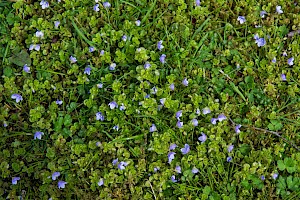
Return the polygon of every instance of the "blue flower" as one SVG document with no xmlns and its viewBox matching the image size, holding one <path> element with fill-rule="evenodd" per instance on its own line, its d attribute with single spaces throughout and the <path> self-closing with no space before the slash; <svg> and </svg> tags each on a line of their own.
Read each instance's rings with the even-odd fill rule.
<svg viewBox="0 0 300 200">
<path fill-rule="evenodd" d="M 265 180 L 265 176 L 263 174 L 261 177 L 262 182 L 263 181 Z"/>
<path fill-rule="evenodd" d="M 272 60 L 272 63 L 276 63 L 276 58 L 275 56 Z"/>
<path fill-rule="evenodd" d="M 119 109 L 122 111 L 124 111 L 126 108 L 123 103 L 122 103 Z"/>
<path fill-rule="evenodd" d="M 103 88 L 103 83 L 98 83 L 97 86 L 99 88 Z"/>
<path fill-rule="evenodd" d="M 96 115 L 96 120 L 99 120 L 104 121 L 104 114 L 103 116 L 102 112 L 97 112 Z"/>
<path fill-rule="evenodd" d="M 190 149 L 190 146 L 187 144 L 185 144 L 184 148 L 181 148 L 182 155 L 183 153 L 184 155 L 188 153 L 189 153 Z"/>
<path fill-rule="evenodd" d="M 84 74 L 90 75 L 91 71 L 91 67 L 86 67 L 84 71 Z"/>
<path fill-rule="evenodd" d="M 226 161 L 227 159 L 227 162 L 231 162 L 232 161 L 232 157 L 228 156 L 230 157 L 227 157 Z"/>
<path fill-rule="evenodd" d="M 44 133 L 39 131 L 37 131 L 36 133 L 35 131 L 34 138 L 35 139 L 39 139 L 40 141 L 43 134 L 44 136 Z"/>
<path fill-rule="evenodd" d="M 108 104 L 111 110 L 112 109 L 118 108 L 118 104 L 114 101 L 113 101 Z"/>
<path fill-rule="evenodd" d="M 175 175 L 174 175 L 172 176 L 171 177 L 171 181 L 174 183 L 178 182 L 177 181 Z"/>
<path fill-rule="evenodd" d="M 287 62 L 289 66 L 291 66 L 295 63 L 293 63 L 294 59 L 294 57 L 290 57 L 292 58 L 289 58 Z"/>
<path fill-rule="evenodd" d="M 182 83 L 184 86 L 188 86 L 188 82 L 187 78 L 183 78 L 185 79 L 182 81 Z"/>
<path fill-rule="evenodd" d="M 123 41 L 127 41 L 127 36 L 125 35 L 123 35 L 122 38 Z"/>
<path fill-rule="evenodd" d="M 281 74 L 281 79 L 282 81 L 286 81 L 287 79 L 286 80 L 286 75 L 285 74 Z"/>
<path fill-rule="evenodd" d="M 27 64 L 26 63 L 23 67 L 23 71 L 27 73 L 30 73 L 30 66 L 29 68 Z"/>
<path fill-rule="evenodd" d="M 182 128 L 183 126 L 183 122 L 182 122 L 178 120 L 176 124 L 178 128 Z"/>
<path fill-rule="evenodd" d="M 260 17 L 263 18 L 266 16 L 264 15 L 268 13 L 267 12 L 263 10 L 263 11 L 260 12 Z"/>
<path fill-rule="evenodd" d="M 227 119 L 225 115 L 224 114 L 220 114 L 219 116 L 218 114 L 218 119 L 220 122 L 226 119 Z"/>
<path fill-rule="evenodd" d="M 101 56 L 104 55 L 105 51 L 103 50 L 101 50 L 100 53 Z"/>
<path fill-rule="evenodd" d="M 259 48 L 260 47 L 261 47 L 265 45 L 266 43 L 265 39 L 263 38 L 258 38 L 260 39 L 256 40 L 256 42 Z"/>
<path fill-rule="evenodd" d="M 40 2 L 40 4 L 42 7 L 42 9 L 48 8 L 49 7 L 49 3 L 47 1 L 43 0 Z"/>
<path fill-rule="evenodd" d="M 114 159 L 112 162 L 113 166 L 117 164 L 118 162 L 118 158 Z"/>
<path fill-rule="evenodd" d="M 198 126 L 198 120 L 196 119 L 192 119 L 192 121 L 191 121 L 193 125 L 194 126 Z"/>
<path fill-rule="evenodd" d="M 234 147 L 234 145 L 229 145 L 227 149 L 228 151 L 229 154 L 233 149 Z"/>
<path fill-rule="evenodd" d="M 117 131 L 119 130 L 119 126 L 117 125 L 116 125 L 112 128 Z"/>
<path fill-rule="evenodd" d="M 121 161 L 118 165 L 118 167 L 120 170 L 124 170 L 125 168 L 128 164 L 129 163 L 125 162 Z"/>
<path fill-rule="evenodd" d="M 111 70 L 115 70 L 116 66 L 116 63 L 111 63 L 109 69 Z"/>
<path fill-rule="evenodd" d="M 101 144 L 102 143 L 98 141 L 97 143 L 96 141 L 96 145 L 98 148 Z"/>
<path fill-rule="evenodd" d="M 58 28 L 59 24 L 60 26 L 60 21 L 54 21 L 54 24 L 55 28 Z"/>
<path fill-rule="evenodd" d="M 201 2 L 200 0 L 196 0 L 195 2 L 196 6 L 200 6 Z"/>
<path fill-rule="evenodd" d="M 160 57 L 160 62 L 163 64 L 165 64 L 166 60 L 165 62 L 166 55 L 164 54 L 163 53 Z"/>
<path fill-rule="evenodd" d="M 216 118 L 211 118 L 211 122 L 214 126 L 215 125 L 218 119 Z"/>
<path fill-rule="evenodd" d="M 144 64 L 144 69 L 149 69 L 151 66 L 152 65 L 148 62 Z"/>
<path fill-rule="evenodd" d="M 207 107 L 203 109 L 202 112 L 204 115 L 211 113 L 211 110 Z"/>
<path fill-rule="evenodd" d="M 61 181 L 58 181 L 58 187 L 59 189 L 64 188 L 66 187 L 64 186 L 68 183 L 64 181 L 59 180 Z"/>
<path fill-rule="evenodd" d="M 29 48 L 30 51 L 34 49 L 34 50 L 39 51 L 40 49 L 40 44 L 31 44 Z"/>
<path fill-rule="evenodd" d="M 5 122 L 3 122 L 3 127 L 7 127 L 9 125 Z"/>
<path fill-rule="evenodd" d="M 94 52 L 95 50 L 96 49 L 92 46 L 89 47 L 89 52 Z"/>
<path fill-rule="evenodd" d="M 42 31 L 37 31 L 35 34 L 36 37 L 42 38 L 44 35 Z"/>
<path fill-rule="evenodd" d="M 285 57 L 287 56 L 287 52 L 285 50 L 282 54 L 282 56 L 286 56 Z"/>
<path fill-rule="evenodd" d="M 179 120 L 180 117 L 182 117 L 182 110 L 178 110 L 180 111 L 176 112 L 176 118 Z"/>
<path fill-rule="evenodd" d="M 157 92 L 157 88 L 154 86 L 151 90 L 151 94 L 156 94 Z"/>
<path fill-rule="evenodd" d="M 111 6 L 112 5 L 108 2 L 104 2 L 103 4 L 104 8 L 110 8 Z"/>
<path fill-rule="evenodd" d="M 95 4 L 97 5 L 94 5 L 93 9 L 94 11 L 99 12 L 100 11 L 99 6 L 99 4 Z"/>
<path fill-rule="evenodd" d="M 281 6 L 276 6 L 276 11 L 278 14 L 282 14 L 283 12 L 281 8 Z"/>
<path fill-rule="evenodd" d="M 272 177 L 275 181 L 278 177 L 278 173 L 273 173 L 272 176 Z"/>
<path fill-rule="evenodd" d="M 193 167 L 192 172 L 194 174 L 196 174 L 200 171 L 195 167 Z"/>
<path fill-rule="evenodd" d="M 170 90 L 174 91 L 175 87 L 173 82 L 169 87 L 170 89 Z"/>
<path fill-rule="evenodd" d="M 172 161 L 175 157 L 175 154 L 177 153 L 173 152 L 169 152 L 168 155 L 168 161 L 170 165 Z"/>
<path fill-rule="evenodd" d="M 175 172 L 180 173 L 181 173 L 181 167 L 180 166 L 176 166 L 175 168 Z"/>
<path fill-rule="evenodd" d="M 161 51 L 164 47 L 162 44 L 163 41 L 162 40 L 157 43 L 157 48 Z"/>
<path fill-rule="evenodd" d="M 97 186 L 101 186 L 104 185 L 104 179 L 102 177 L 97 184 L 99 185 Z"/>
<path fill-rule="evenodd" d="M 202 135 L 198 137 L 198 140 L 202 142 L 200 143 L 204 143 L 207 139 L 207 136 L 203 133 L 201 133 Z"/>
<path fill-rule="evenodd" d="M 77 62 L 77 61 L 76 57 L 70 56 L 70 59 L 69 57 L 71 64 L 72 62 L 72 64 Z"/>
<path fill-rule="evenodd" d="M 56 101 L 57 106 L 58 105 L 62 105 L 63 101 L 58 99 Z"/>
<path fill-rule="evenodd" d="M 19 94 L 13 94 L 12 93 L 11 98 L 16 100 L 16 103 L 18 103 L 23 100 L 22 96 Z"/>
<path fill-rule="evenodd" d="M 235 126 L 235 131 L 237 134 L 241 132 L 240 131 L 239 129 L 241 128 L 241 125 L 239 124 Z"/>
<path fill-rule="evenodd" d="M 178 146 L 176 144 L 172 143 L 169 148 L 169 150 L 173 150 Z"/>
<path fill-rule="evenodd" d="M 141 22 L 140 20 L 136 20 L 135 22 L 136 26 L 140 26 Z"/>
<path fill-rule="evenodd" d="M 158 130 L 157 129 L 155 125 L 156 124 L 152 124 L 152 126 L 150 128 L 150 132 L 154 132 Z"/>
<path fill-rule="evenodd" d="M 238 16 L 237 21 L 241 22 L 239 23 L 242 24 L 246 22 L 246 18 L 243 16 Z"/>
<path fill-rule="evenodd" d="M 12 184 L 15 185 L 18 183 L 16 182 L 20 180 L 20 177 L 12 177 Z"/>
<path fill-rule="evenodd" d="M 54 172 L 52 175 L 52 180 L 56 180 L 60 175 L 60 172 Z"/>
<path fill-rule="evenodd" d="M 156 172 L 160 170 L 160 168 L 158 167 L 154 167 L 154 170 L 152 171 Z"/>
<path fill-rule="evenodd" d="M 166 98 L 161 98 L 160 101 L 161 104 L 164 105 L 166 100 Z"/>
</svg>

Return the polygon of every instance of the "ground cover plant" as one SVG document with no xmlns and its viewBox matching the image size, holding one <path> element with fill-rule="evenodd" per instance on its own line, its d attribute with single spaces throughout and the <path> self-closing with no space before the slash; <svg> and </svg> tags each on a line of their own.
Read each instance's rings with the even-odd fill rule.
<svg viewBox="0 0 300 200">
<path fill-rule="evenodd" d="M 300 153 L 299 114 L 300 100 L 299 81 L 300 5 L 295 1 L 272 0 L 268 1 L 240 0 L 185 0 L 101 0 L 41 0 L 18 0 L 0 2 L 0 147 L 0 199 L 217 199 L 227 200 L 242 199 L 300 199 Z"/>
</svg>

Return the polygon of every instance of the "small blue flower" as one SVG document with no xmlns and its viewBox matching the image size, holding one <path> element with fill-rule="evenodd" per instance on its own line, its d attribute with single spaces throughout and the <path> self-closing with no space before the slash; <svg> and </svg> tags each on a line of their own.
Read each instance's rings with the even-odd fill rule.
<svg viewBox="0 0 300 200">
<path fill-rule="evenodd" d="M 196 0 L 195 2 L 196 6 L 200 6 L 201 2 L 200 0 Z"/>
<path fill-rule="evenodd" d="M 114 71 L 116 67 L 116 63 L 111 63 L 109 68 L 112 72 L 113 69 Z"/>
<path fill-rule="evenodd" d="M 175 168 L 175 172 L 180 173 L 181 173 L 181 167 L 180 166 L 176 166 Z"/>
<path fill-rule="evenodd" d="M 263 174 L 261 177 L 262 182 L 263 181 L 265 180 L 265 176 Z"/>
<path fill-rule="evenodd" d="M 272 177 L 275 181 L 278 177 L 278 173 L 273 173 L 272 176 Z"/>
<path fill-rule="evenodd" d="M 183 122 L 179 121 L 178 120 L 176 124 L 178 128 L 182 128 L 183 126 Z"/>
<path fill-rule="evenodd" d="M 20 177 L 12 177 L 12 184 L 15 185 L 18 183 L 16 182 L 20 180 Z"/>
<path fill-rule="evenodd" d="M 128 164 L 129 163 L 121 161 L 118 165 L 118 167 L 120 170 L 124 170 Z"/>
<path fill-rule="evenodd" d="M 192 172 L 194 174 L 196 174 L 200 171 L 195 167 L 193 167 Z"/>
<path fill-rule="evenodd" d="M 55 28 L 58 28 L 59 24 L 60 26 L 60 21 L 54 21 L 54 24 Z"/>
<path fill-rule="evenodd" d="M 185 144 L 184 148 L 181 148 L 182 155 L 183 153 L 184 155 L 188 153 L 189 153 L 190 149 L 190 146 L 187 144 Z"/>
<path fill-rule="evenodd" d="M 96 146 L 99 147 L 100 147 L 101 143 L 102 142 L 97 141 L 99 142 L 96 142 Z"/>
<path fill-rule="evenodd" d="M 99 185 L 97 186 L 101 186 L 104 185 L 104 179 L 102 177 L 97 184 Z"/>
<path fill-rule="evenodd" d="M 95 48 L 92 46 L 89 47 L 89 52 L 91 52 L 91 53 L 95 51 Z"/>
<path fill-rule="evenodd" d="M 135 22 L 136 26 L 140 26 L 141 22 L 140 20 L 136 20 Z"/>
<path fill-rule="evenodd" d="M 169 150 L 173 150 L 178 146 L 176 144 L 172 143 L 169 148 Z"/>
<path fill-rule="evenodd" d="M 211 113 L 211 110 L 207 107 L 203 109 L 202 112 L 204 115 Z"/>
<path fill-rule="evenodd" d="M 26 63 L 23 67 L 23 71 L 27 73 L 30 73 L 30 66 L 29 68 L 27 64 Z"/>
<path fill-rule="evenodd" d="M 94 5 L 93 9 L 94 11 L 99 12 L 100 11 L 99 6 L 99 4 L 95 4 L 97 5 Z"/>
<path fill-rule="evenodd" d="M 237 21 L 241 22 L 239 23 L 242 24 L 246 22 L 246 18 L 243 16 L 238 16 Z"/>
<path fill-rule="evenodd" d="M 160 101 L 161 104 L 164 105 L 166 101 L 166 98 L 161 98 Z"/>
<path fill-rule="evenodd" d="M 96 115 L 96 120 L 99 120 L 104 121 L 104 114 L 103 116 L 102 112 L 97 112 Z"/>
<path fill-rule="evenodd" d="M 211 122 L 214 126 L 215 125 L 218 119 L 216 118 L 211 118 Z"/>
<path fill-rule="evenodd" d="M 72 64 L 77 62 L 77 61 L 76 57 L 70 56 L 70 59 L 69 57 L 71 64 L 72 62 Z"/>
<path fill-rule="evenodd" d="M 182 81 L 182 83 L 184 86 L 188 86 L 188 82 L 187 78 L 183 78 L 185 79 Z"/>
<path fill-rule="evenodd" d="M 152 124 L 152 126 L 151 126 L 149 131 L 152 132 L 158 131 L 157 130 L 157 129 L 155 125 L 156 124 Z"/>
<path fill-rule="evenodd" d="M 231 162 L 232 161 L 232 157 L 228 156 L 230 157 L 227 157 L 226 161 L 227 159 L 227 162 Z"/>
<path fill-rule="evenodd" d="M 180 117 L 182 117 L 182 110 L 178 110 L 180 111 L 176 112 L 176 118 L 179 120 Z"/>
<path fill-rule="evenodd" d="M 173 82 L 169 87 L 170 89 L 170 90 L 174 91 L 175 87 Z"/>
<path fill-rule="evenodd" d="M 267 12 L 263 10 L 263 11 L 260 12 L 260 17 L 263 18 L 264 18 L 267 13 Z"/>
<path fill-rule="evenodd" d="M 84 71 L 84 74 L 90 75 L 91 71 L 91 67 L 86 67 Z"/>
<path fill-rule="evenodd" d="M 163 41 L 162 40 L 157 43 L 157 47 L 160 51 L 165 47 L 162 45 Z"/>
<path fill-rule="evenodd" d="M 175 154 L 177 153 L 173 152 L 169 152 L 168 155 L 168 161 L 170 165 L 172 161 L 175 157 Z"/>
<path fill-rule="evenodd" d="M 99 89 L 102 88 L 103 88 L 103 83 L 98 83 L 97 86 Z"/>
<path fill-rule="evenodd" d="M 155 173 L 161 169 L 158 167 L 154 167 L 154 170 L 153 170 Z"/>
<path fill-rule="evenodd" d="M 293 63 L 294 59 L 294 57 L 290 57 L 292 58 L 289 58 L 287 62 L 289 66 L 291 66 L 295 63 Z"/>
<path fill-rule="evenodd" d="M 276 63 L 277 59 L 276 61 L 276 57 L 275 56 L 272 60 L 272 63 Z"/>
<path fill-rule="evenodd" d="M 18 103 L 23 100 L 22 96 L 19 94 L 13 94 L 12 93 L 11 98 L 16 100 L 16 103 Z"/>
<path fill-rule="evenodd" d="M 112 128 L 117 131 L 119 130 L 119 126 L 117 125 L 116 125 Z"/>
<path fill-rule="evenodd" d="M 100 53 L 101 56 L 104 55 L 105 51 L 103 50 L 101 50 Z"/>
<path fill-rule="evenodd" d="M 228 151 L 229 154 L 233 149 L 234 147 L 234 145 L 229 145 L 227 149 Z"/>
<path fill-rule="evenodd" d="M 151 94 L 156 94 L 157 92 L 157 88 L 154 86 L 151 90 Z"/>
<path fill-rule="evenodd" d="M 3 122 L 3 127 L 7 127 L 9 125 L 5 122 Z"/>
<path fill-rule="evenodd" d="M 63 103 L 63 101 L 58 99 L 56 101 L 57 106 L 58 105 L 62 105 Z"/>
<path fill-rule="evenodd" d="M 112 162 L 113 166 L 117 164 L 118 162 L 118 158 L 114 159 Z"/>
<path fill-rule="evenodd" d="M 166 60 L 165 62 L 166 56 L 167 55 L 163 54 L 160 56 L 160 62 L 163 64 L 165 64 Z"/>
<path fill-rule="evenodd" d="M 124 111 L 126 108 L 123 103 L 122 103 L 119 109 L 122 111 Z"/>
<path fill-rule="evenodd" d="M 174 183 L 178 182 L 177 181 L 175 175 L 174 175 L 172 176 L 171 177 L 171 181 Z"/>
<path fill-rule="evenodd" d="M 235 126 L 235 131 L 238 135 L 240 132 L 240 130 L 239 130 L 241 127 L 241 125 L 239 124 Z"/>
<path fill-rule="evenodd" d="M 283 12 L 281 8 L 281 6 L 276 6 L 276 11 L 278 14 L 282 14 Z"/>
<path fill-rule="evenodd" d="M 64 188 L 66 187 L 64 186 L 68 183 L 64 181 L 59 180 L 61 181 L 58 181 L 58 187 L 59 189 Z"/>
<path fill-rule="evenodd" d="M 42 135 L 44 135 L 44 133 L 43 132 L 37 131 L 36 133 L 35 131 L 34 137 L 35 141 L 37 139 L 41 140 Z"/>
<path fill-rule="evenodd" d="M 103 4 L 104 8 L 110 8 L 111 6 L 112 5 L 108 2 L 104 2 Z"/>
<path fill-rule="evenodd" d="M 114 101 L 113 101 L 108 104 L 111 110 L 112 109 L 118 108 L 118 104 Z"/>
<path fill-rule="evenodd" d="M 122 38 L 123 41 L 127 41 L 127 36 L 125 35 L 123 35 Z"/>
<path fill-rule="evenodd" d="M 192 119 L 192 121 L 191 121 L 193 125 L 194 126 L 198 126 L 198 120 L 196 119 Z"/>
<path fill-rule="evenodd" d="M 198 140 L 201 141 L 201 144 L 205 142 L 207 140 L 207 136 L 203 133 L 200 133 L 203 135 L 199 136 Z"/>
<path fill-rule="evenodd" d="M 286 76 L 285 74 L 281 74 L 281 80 L 283 81 L 287 81 Z"/>
<path fill-rule="evenodd" d="M 54 172 L 52 175 L 52 180 L 56 180 L 60 175 L 60 172 Z"/>
<path fill-rule="evenodd" d="M 34 49 L 34 50 L 39 51 L 40 49 L 40 44 L 31 44 L 29 48 L 30 51 Z"/>
<path fill-rule="evenodd" d="M 261 47 L 265 45 L 266 43 L 265 39 L 263 38 L 258 38 L 260 39 L 256 40 L 256 42 L 259 48 L 260 47 Z"/>
<path fill-rule="evenodd" d="M 227 119 L 225 115 L 224 114 L 220 114 L 219 116 L 218 114 L 218 119 L 220 122 L 226 119 Z"/>
<path fill-rule="evenodd" d="M 149 69 L 151 66 L 152 65 L 148 62 L 144 64 L 144 69 Z"/>
<path fill-rule="evenodd" d="M 37 31 L 35 34 L 36 37 L 42 38 L 44 35 L 42 31 Z"/>
<path fill-rule="evenodd" d="M 40 4 L 42 7 L 42 9 L 48 8 L 49 7 L 49 3 L 47 1 L 43 0 L 40 2 Z"/>
</svg>

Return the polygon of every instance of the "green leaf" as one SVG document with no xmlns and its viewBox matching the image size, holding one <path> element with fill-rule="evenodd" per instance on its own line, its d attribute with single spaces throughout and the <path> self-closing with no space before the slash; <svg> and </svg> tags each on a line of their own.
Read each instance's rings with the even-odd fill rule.
<svg viewBox="0 0 300 200">
<path fill-rule="evenodd" d="M 9 58 L 10 62 L 11 62 L 19 66 L 22 66 L 23 67 L 26 63 L 29 67 L 31 64 L 31 60 L 29 54 L 24 50 L 19 51 L 21 52 L 15 53 L 14 52 L 16 51 L 13 51 L 13 54 L 12 57 Z"/>
<path fill-rule="evenodd" d="M 61 131 L 63 123 L 63 117 L 59 117 L 58 119 L 54 124 L 54 129 L 56 132 Z"/>
<path fill-rule="evenodd" d="M 209 186 L 205 186 L 203 190 L 203 194 L 209 195 L 211 191 L 211 188 Z"/>
<path fill-rule="evenodd" d="M 297 190 L 299 188 L 299 184 L 300 180 L 298 177 L 294 177 L 294 178 L 291 176 L 287 177 L 287 180 L 286 180 L 288 188 L 293 191 Z"/>
<path fill-rule="evenodd" d="M 3 74 L 8 77 L 11 77 L 14 73 L 12 68 L 10 67 L 5 67 L 3 70 Z"/>
<path fill-rule="evenodd" d="M 72 119 L 71 115 L 67 114 L 66 116 L 65 114 L 64 121 L 64 126 L 68 127 L 72 125 Z"/>
<path fill-rule="evenodd" d="M 278 180 L 277 187 L 282 190 L 285 190 L 286 189 L 286 185 L 285 180 L 281 175 Z"/>
<path fill-rule="evenodd" d="M 281 171 L 285 170 L 285 165 L 283 161 L 282 160 L 278 160 L 277 163 L 277 165 L 280 171 L 281 169 Z"/>
</svg>

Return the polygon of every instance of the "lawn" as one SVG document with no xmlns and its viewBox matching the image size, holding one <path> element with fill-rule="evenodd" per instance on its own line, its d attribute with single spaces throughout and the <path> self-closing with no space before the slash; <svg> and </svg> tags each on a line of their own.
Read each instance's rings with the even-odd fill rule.
<svg viewBox="0 0 300 200">
<path fill-rule="evenodd" d="M 281 199 L 289 200 L 300 199 L 300 70 L 300 5 L 295 1 L 272 0 L 266 1 L 240 0 L 37 0 L 0 1 L 0 199 L 40 199 L 47 200 L 70 199 L 118 199 L 143 200 L 153 199 L 206 200 Z"/>
</svg>

